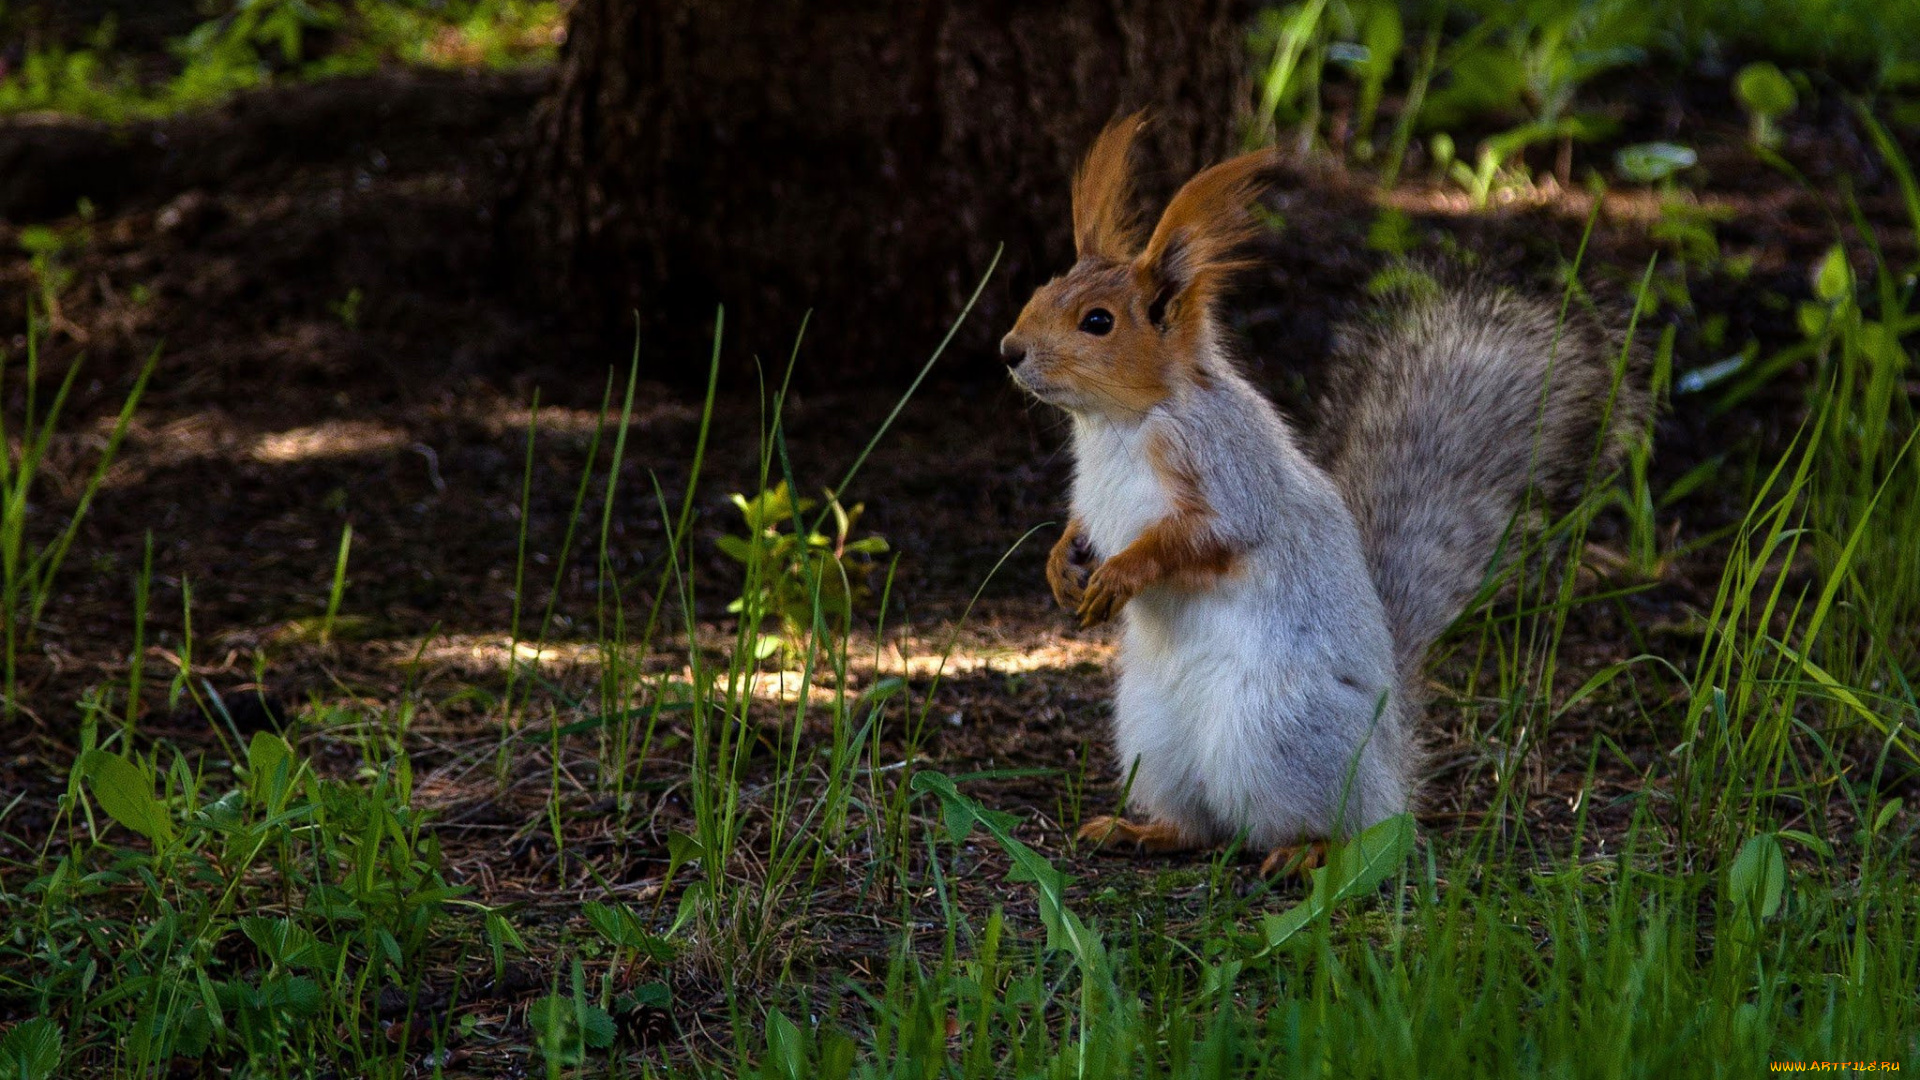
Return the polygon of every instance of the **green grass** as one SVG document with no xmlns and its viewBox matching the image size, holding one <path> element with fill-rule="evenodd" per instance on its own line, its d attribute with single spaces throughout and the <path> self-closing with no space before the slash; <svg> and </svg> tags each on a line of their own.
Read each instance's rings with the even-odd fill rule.
<svg viewBox="0 0 1920 1080">
<path fill-rule="evenodd" d="M 1887 98 L 1888 111 L 1912 123 L 1920 103 L 1920 9 L 1902 0 L 1701 0 L 1652 6 L 1632 0 L 1428 0 L 1299 0 L 1262 9 L 1251 40 L 1259 93 L 1250 142 L 1274 139 L 1375 169 L 1387 187 L 1401 178 L 1412 148 L 1437 177 L 1463 187 L 1482 208 L 1498 188 L 1528 188 L 1547 159 L 1562 186 L 1576 180 L 1574 147 L 1619 140 L 1620 102 L 1595 95 L 1595 84 L 1640 69 L 1680 82 L 1741 60 L 1761 61 L 1727 73 L 1741 106 L 1753 110 L 1756 139 L 1770 142 L 1778 119 L 1825 93 L 1863 93 Z M 1611 164 L 1580 159 L 1580 174 L 1596 173 L 1650 183 L 1692 163 L 1691 148 L 1656 142 L 1617 147 Z M 1767 95 L 1754 97 L 1756 71 L 1765 71 Z"/>
<path fill-rule="evenodd" d="M 550 61 L 556 52 L 564 12 L 556 0 L 237 0 L 207 7 L 212 16 L 169 44 L 167 58 L 133 56 L 116 47 L 113 22 L 104 22 L 83 40 L 38 43 L 24 55 L 17 70 L 0 79 L 0 115 L 51 111 L 116 123 L 160 117 L 217 104 L 238 93 L 277 83 L 365 73 L 390 63 L 442 68 L 499 68 Z"/>
</svg>

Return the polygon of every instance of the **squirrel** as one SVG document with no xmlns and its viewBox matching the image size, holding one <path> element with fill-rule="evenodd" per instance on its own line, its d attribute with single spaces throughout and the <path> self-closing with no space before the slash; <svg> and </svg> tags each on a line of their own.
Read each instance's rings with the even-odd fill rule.
<svg viewBox="0 0 1920 1080">
<path fill-rule="evenodd" d="M 1647 407 L 1645 391 L 1598 328 L 1511 293 L 1475 285 L 1440 287 L 1430 278 L 1382 323 L 1346 335 L 1328 435 L 1311 447 L 1235 364 L 1216 302 L 1231 277 L 1255 265 L 1244 249 L 1263 228 L 1252 209 L 1281 157 L 1261 150 L 1208 167 L 1183 184 L 1145 240 L 1132 208 L 1128 156 L 1144 118 L 1138 113 L 1108 125 L 1072 181 L 1072 223 L 1078 262 L 1034 293 L 1000 348 L 1016 384 L 1070 416 L 1074 467 L 1070 519 L 1046 566 L 1054 597 L 1086 626 L 1121 618 L 1112 727 L 1134 819 L 1103 816 L 1084 823 L 1080 839 L 1162 852 L 1214 845 L 1239 836 L 1267 857 L 1261 871 L 1317 865 L 1327 847 L 1411 806 L 1425 654 L 1479 588 L 1530 488 L 1558 498 L 1609 468 Z"/>
</svg>

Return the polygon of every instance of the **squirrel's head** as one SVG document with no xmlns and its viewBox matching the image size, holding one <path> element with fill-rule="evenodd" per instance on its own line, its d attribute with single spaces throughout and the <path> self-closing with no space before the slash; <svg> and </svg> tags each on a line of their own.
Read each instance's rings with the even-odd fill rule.
<svg viewBox="0 0 1920 1080">
<path fill-rule="evenodd" d="M 1206 379 L 1202 358 L 1210 340 L 1213 301 L 1232 274 L 1250 265 L 1241 250 L 1261 229 L 1251 209 L 1278 157 L 1270 150 L 1247 154 L 1210 167 L 1190 179 L 1171 200 L 1144 246 L 1132 208 L 1128 157 L 1144 118 L 1138 113 L 1112 122 L 1096 141 L 1073 183 L 1073 222 L 1078 261 L 1068 272 L 1037 289 L 1000 347 L 1015 381 L 1037 398 L 1074 412 L 1138 416 L 1183 387 Z"/>
</svg>

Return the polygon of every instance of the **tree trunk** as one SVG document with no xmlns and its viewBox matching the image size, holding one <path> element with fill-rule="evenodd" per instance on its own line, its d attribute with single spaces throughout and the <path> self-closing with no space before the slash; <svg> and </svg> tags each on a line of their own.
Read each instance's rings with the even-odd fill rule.
<svg viewBox="0 0 1920 1080">
<path fill-rule="evenodd" d="M 916 0 L 892 4 L 813 0 L 577 0 L 556 89 L 543 108 L 521 188 L 508 211 L 528 264 L 581 324 L 627 336 L 640 313 L 643 365 L 656 377 L 693 380 L 706 374 L 698 344 L 710 333 L 716 303 L 727 305 L 729 370 L 741 375 L 759 355 L 777 372 L 806 311 L 814 311 L 800 370 L 803 381 L 848 385 L 915 366 L 941 337 L 1003 243 L 1006 251 L 961 337 L 957 364 L 980 363 L 1034 285 L 1069 265 L 1068 177 L 1097 130 L 1119 111 L 1147 107 L 1155 118 L 1141 154 L 1144 192 L 1163 196 L 1190 172 L 1235 150 L 1243 133 L 1249 101 L 1241 4 L 1228 0 L 1078 0 L 1046 5 L 970 0 Z"/>
</svg>

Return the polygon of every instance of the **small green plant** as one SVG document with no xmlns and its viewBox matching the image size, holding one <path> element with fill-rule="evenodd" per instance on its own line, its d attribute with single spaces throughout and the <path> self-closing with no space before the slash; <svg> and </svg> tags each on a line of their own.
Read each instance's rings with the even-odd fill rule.
<svg viewBox="0 0 1920 1080">
<path fill-rule="evenodd" d="M 808 499 L 793 500 L 785 480 L 751 498 L 737 493 L 731 496 L 747 530 L 744 536 L 725 535 L 717 541 L 720 551 L 747 569 L 743 594 L 727 608 L 756 626 L 762 618 L 778 619 L 784 636 L 756 635 L 754 653 L 762 659 L 783 648 L 794 653 L 813 631 L 816 616 L 830 616 L 830 629 L 843 626 L 854 605 L 866 596 L 873 558 L 888 551 L 887 541 L 880 536 L 851 537 L 863 509 L 862 503 L 846 508 L 832 490 L 824 493 L 826 511 L 809 528 L 802 520 L 820 504 Z M 820 531 L 830 517 L 832 531 Z"/>
<path fill-rule="evenodd" d="M 1483 140 L 1479 145 L 1475 164 L 1469 168 L 1464 161 L 1452 160 L 1446 171 L 1448 176 L 1470 193 L 1476 209 L 1483 209 L 1488 205 L 1497 181 L 1504 175 L 1523 186 L 1532 179 L 1520 155 L 1530 146 L 1554 141 L 1586 136 L 1587 123 L 1579 118 L 1565 118 L 1557 121 L 1529 123 Z"/>
<path fill-rule="evenodd" d="M 348 330 L 358 329 L 364 296 L 361 288 L 353 287 L 341 300 L 330 302 L 328 306 L 329 311 L 336 316 Z"/>
<path fill-rule="evenodd" d="M 572 966 L 571 994 L 552 993 L 531 1004 L 527 1013 L 528 1023 L 534 1034 L 536 1051 L 546 1064 L 548 1077 L 558 1079 L 563 1069 L 583 1065 L 589 1051 L 603 1051 L 613 1045 L 616 1029 L 611 1014 L 587 998 L 583 966 L 576 959 Z"/>
<path fill-rule="evenodd" d="M 24 412 L 15 427 L 0 416 L 0 619 L 4 622 L 5 718 L 10 720 L 18 710 L 17 660 L 22 648 L 34 639 L 35 630 L 69 550 L 119 450 L 157 362 L 158 353 L 151 354 L 127 396 L 96 463 L 81 488 L 80 495 L 63 522 L 42 524 L 38 500 L 41 473 L 58 421 L 82 364 L 77 357 L 69 366 L 50 403 L 42 407 L 39 397 L 41 324 L 30 312 L 26 340 Z M 4 388 L 9 356 L 0 348 L 0 388 Z M 42 539 L 48 526 L 53 530 L 51 538 Z"/>
<path fill-rule="evenodd" d="M 1270 53 L 1257 117 L 1276 132 L 1283 121 L 1297 124 L 1303 140 L 1311 140 L 1319 118 L 1321 73 L 1325 58 L 1326 33 L 1321 21 L 1328 8 L 1328 0 L 1307 0 L 1276 10 L 1262 11 L 1251 42 L 1256 53 Z"/>
<path fill-rule="evenodd" d="M 68 256 L 74 248 L 86 243 L 86 228 L 65 229 L 42 225 L 30 225 L 21 229 L 16 240 L 29 259 L 29 271 L 37 296 L 38 308 L 50 326 L 63 327 L 67 323 L 62 313 L 61 299 L 75 278 L 76 271 L 69 265 Z"/>
<path fill-rule="evenodd" d="M 41 112 L 71 113 L 115 121 L 128 118 L 127 102 L 138 95 L 127 67 L 114 61 L 111 51 L 116 29 L 111 17 L 75 46 L 57 44 L 25 52 L 17 71 L 0 80 L 0 115 Z"/>
<path fill-rule="evenodd" d="M 1357 42 L 1336 44 L 1329 49 L 1330 56 L 1347 67 L 1361 85 L 1361 93 L 1354 123 L 1353 154 L 1359 161 L 1371 161 L 1375 155 L 1372 133 L 1385 88 L 1404 46 L 1405 34 L 1401 12 L 1398 3 L 1367 3 L 1356 14 Z"/>
<path fill-rule="evenodd" d="M 1420 240 L 1409 217 L 1405 213 L 1388 206 L 1379 211 L 1369 226 L 1366 239 L 1368 249 L 1396 258 L 1405 256 L 1419 246 Z"/>
<path fill-rule="evenodd" d="M 91 719 L 82 730 L 65 817 L 83 816 L 94 825 L 23 891 L 35 904 L 0 889 L 13 933 L 0 943 L 0 962 L 35 970 L 34 991 L 45 1009 L 77 992 L 88 993 L 85 1015 L 118 1031 L 131 1076 L 177 1057 L 237 1058 L 301 1073 L 342 1057 L 334 1032 L 359 1027 L 379 990 L 414 992 L 422 955 L 443 935 L 448 914 L 466 907 L 486 916 L 485 937 L 497 954 L 519 938 L 498 914 L 466 901 L 440 876 L 438 843 L 412 804 L 412 769 L 404 755 L 382 759 L 367 782 L 321 778 L 282 736 L 258 731 L 239 754 L 230 785 L 163 746 L 146 755 L 100 745 Z M 108 829 L 109 820 L 140 839 L 131 847 Z M 214 713 L 225 712 L 218 697 L 202 702 Z"/>
<path fill-rule="evenodd" d="M 1695 151 L 1683 145 L 1667 142 L 1652 142 L 1626 146 L 1615 153 L 1615 167 L 1621 177 L 1631 182 L 1645 184 L 1664 184 L 1683 170 L 1694 166 L 1698 159 Z"/>
<path fill-rule="evenodd" d="M 330 585 L 326 610 L 322 620 L 319 633 L 320 641 L 324 644 L 332 639 L 341 603 L 348 583 L 347 570 L 352 541 L 352 525 L 343 526 Z"/>
<path fill-rule="evenodd" d="M 1798 105 L 1798 96 L 1792 83 L 1775 64 L 1762 61 L 1746 65 L 1734 76 L 1735 97 L 1750 116 L 1750 140 L 1756 145 L 1768 149 L 1777 148 L 1780 138 L 1776 122 Z"/>
</svg>

